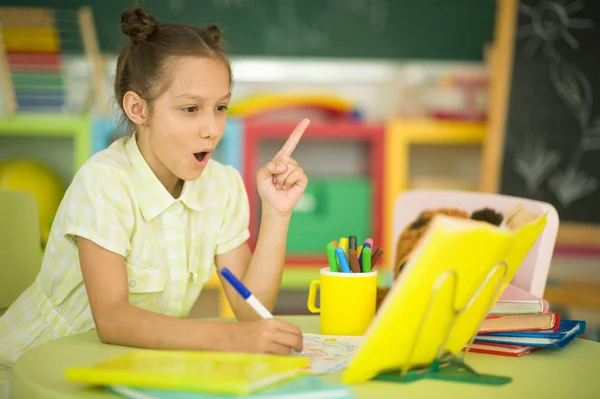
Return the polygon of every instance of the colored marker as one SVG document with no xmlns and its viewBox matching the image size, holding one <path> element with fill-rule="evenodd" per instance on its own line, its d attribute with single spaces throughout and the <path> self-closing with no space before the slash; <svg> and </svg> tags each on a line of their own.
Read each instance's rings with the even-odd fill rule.
<svg viewBox="0 0 600 399">
<path fill-rule="evenodd" d="M 223 267 L 220 271 L 220 273 L 233 287 L 252 308 L 264 319 L 273 318 L 272 314 L 264 306 L 249 290 L 227 267 Z"/>
<path fill-rule="evenodd" d="M 349 249 L 349 253 L 348 255 L 350 266 L 351 269 L 353 273 L 359 273 L 362 271 L 361 270 L 358 263 L 358 260 L 355 249 Z"/>
<path fill-rule="evenodd" d="M 358 247 L 357 252 L 357 256 L 360 257 L 363 247 L 362 245 Z"/>
<path fill-rule="evenodd" d="M 371 244 L 370 244 L 366 242 L 365 243 L 362 248 L 362 250 L 359 256 L 359 265 L 361 268 L 362 270 L 363 263 L 363 259 L 364 249 L 369 248 L 371 248 Z"/>
<path fill-rule="evenodd" d="M 348 243 L 348 238 L 344 237 L 341 237 L 339 241 L 339 247 L 343 249 L 345 255 L 347 255 L 348 251 L 348 247 L 349 241 Z"/>
<path fill-rule="evenodd" d="M 376 265 L 379 259 L 383 253 L 383 250 L 380 248 L 376 248 L 371 257 L 371 269 L 375 268 Z"/>
<path fill-rule="evenodd" d="M 333 240 L 330 243 L 334 245 L 334 249 L 338 248 L 339 245 L 338 245 L 337 241 Z M 339 263 L 337 261 L 337 257 L 336 260 L 336 270 L 340 269 L 339 268 Z M 335 256 L 335 251 L 334 253 L 334 258 Z"/>
<path fill-rule="evenodd" d="M 342 272 L 346 273 L 350 273 L 351 271 L 349 267 L 348 262 L 346 258 L 346 255 L 341 247 L 339 247 L 335 249 L 335 250 L 339 264 L 341 271 Z"/>
<path fill-rule="evenodd" d="M 371 272 L 371 247 L 367 247 L 363 249 L 363 257 L 362 272 L 366 273 Z"/>
<path fill-rule="evenodd" d="M 356 236 L 350 236 L 349 239 L 349 250 L 356 250 L 357 248 L 357 240 Z"/>
<path fill-rule="evenodd" d="M 338 272 L 338 264 L 335 251 L 336 249 L 333 243 L 328 243 L 326 246 L 327 255 L 330 269 L 331 272 Z"/>
<path fill-rule="evenodd" d="M 365 238 L 365 243 L 370 245 L 371 248 L 373 248 L 373 246 L 374 242 L 372 238 L 367 238 L 366 240 Z"/>
</svg>

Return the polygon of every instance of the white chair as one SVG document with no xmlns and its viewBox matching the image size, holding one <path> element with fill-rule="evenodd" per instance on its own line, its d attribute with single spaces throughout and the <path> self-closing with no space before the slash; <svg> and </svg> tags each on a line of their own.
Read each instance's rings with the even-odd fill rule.
<svg viewBox="0 0 600 399">
<path fill-rule="evenodd" d="M 559 219 L 557 211 L 551 204 L 534 200 L 504 195 L 475 192 L 444 190 L 406 190 L 400 194 L 395 203 L 393 219 L 393 242 L 391 259 L 395 261 L 396 241 L 406 226 L 413 222 L 421 211 L 438 208 L 458 208 L 470 213 L 475 210 L 487 207 L 491 208 L 504 215 L 520 203 L 526 208 L 539 213 L 547 213 L 547 224 L 544 230 L 513 278 L 510 283 L 540 297 L 543 297 L 558 231 Z"/>
</svg>

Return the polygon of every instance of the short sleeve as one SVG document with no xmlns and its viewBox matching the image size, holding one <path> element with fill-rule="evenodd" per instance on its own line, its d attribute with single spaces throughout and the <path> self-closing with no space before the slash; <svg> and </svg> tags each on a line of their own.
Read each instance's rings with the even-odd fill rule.
<svg viewBox="0 0 600 399">
<path fill-rule="evenodd" d="M 218 256 L 234 249 L 243 243 L 250 237 L 249 226 L 249 205 L 248 196 L 242 179 L 238 171 L 234 168 L 230 166 L 226 166 L 228 178 L 228 186 L 227 201 L 225 209 L 223 222 L 220 229 L 215 252 Z"/>
<path fill-rule="evenodd" d="M 126 192 L 123 182 L 119 181 L 120 173 L 111 172 L 106 166 L 92 164 L 83 166 L 73 180 L 66 193 L 62 204 L 66 207 L 64 214 L 64 236 L 75 245 L 78 236 L 85 238 L 110 251 L 126 257 L 130 249 L 130 234 L 133 228 L 132 200 Z"/>
</svg>

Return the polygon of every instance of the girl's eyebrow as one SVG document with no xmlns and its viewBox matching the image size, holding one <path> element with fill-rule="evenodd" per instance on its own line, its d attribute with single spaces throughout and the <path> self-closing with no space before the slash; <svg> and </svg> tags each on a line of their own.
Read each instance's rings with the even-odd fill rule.
<svg viewBox="0 0 600 399">
<path fill-rule="evenodd" d="M 179 99 L 184 98 L 198 100 L 202 100 L 206 99 L 202 96 L 190 93 L 183 93 L 176 96 L 175 99 Z M 223 101 L 230 98 L 231 96 L 231 91 L 220 98 L 218 101 Z"/>
</svg>

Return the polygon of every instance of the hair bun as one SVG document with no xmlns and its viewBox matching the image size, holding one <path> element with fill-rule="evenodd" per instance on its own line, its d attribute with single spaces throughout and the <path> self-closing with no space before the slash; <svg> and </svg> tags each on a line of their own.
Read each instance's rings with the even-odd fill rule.
<svg viewBox="0 0 600 399">
<path fill-rule="evenodd" d="M 136 41 L 146 41 L 150 35 L 152 35 L 156 30 L 158 25 L 156 20 L 145 10 L 139 7 L 131 7 L 124 10 L 121 15 L 121 29 L 124 34 Z"/>
<path fill-rule="evenodd" d="M 213 41 L 215 45 L 219 47 L 222 45 L 221 36 L 221 32 L 218 26 L 213 24 L 207 26 L 203 28 L 204 33 Z"/>
</svg>

